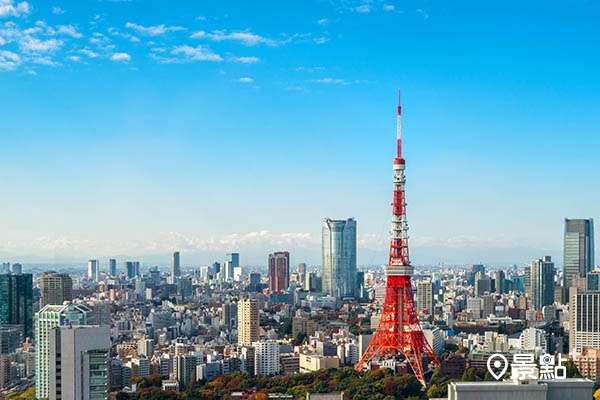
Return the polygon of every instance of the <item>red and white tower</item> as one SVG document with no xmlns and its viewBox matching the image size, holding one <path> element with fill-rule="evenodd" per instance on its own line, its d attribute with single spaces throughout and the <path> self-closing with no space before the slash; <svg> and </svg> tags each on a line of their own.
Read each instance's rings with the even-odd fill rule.
<svg viewBox="0 0 600 400">
<path fill-rule="evenodd" d="M 417 379 L 425 386 L 423 366 L 423 358 L 427 358 L 439 364 L 439 361 L 432 348 L 425 338 L 416 311 L 411 283 L 413 268 L 410 264 L 408 246 L 408 226 L 406 216 L 405 185 L 405 161 L 402 157 L 401 128 L 401 108 L 399 100 L 397 119 L 397 156 L 393 161 L 394 179 L 394 190 L 391 237 L 389 263 L 386 269 L 387 283 L 385 299 L 380 322 L 371 342 L 356 367 L 358 371 L 364 369 L 377 354 L 382 358 L 389 355 L 403 355 L 410 365 Z"/>
</svg>

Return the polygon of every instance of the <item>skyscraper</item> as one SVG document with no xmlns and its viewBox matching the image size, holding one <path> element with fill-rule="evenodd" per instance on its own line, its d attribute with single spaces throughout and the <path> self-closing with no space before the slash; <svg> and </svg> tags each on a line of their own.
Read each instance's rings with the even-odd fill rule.
<svg viewBox="0 0 600 400">
<path fill-rule="evenodd" d="M 12 274 L 22 274 L 22 264 L 18 263 L 14 263 L 12 266 L 11 270 Z"/>
<path fill-rule="evenodd" d="M 306 263 L 299 263 L 298 266 L 298 273 L 302 279 L 306 272 Z"/>
<path fill-rule="evenodd" d="M 88 263 L 88 279 L 96 281 L 100 280 L 99 279 L 99 261 L 97 260 L 89 260 Z"/>
<path fill-rule="evenodd" d="M 280 370 L 280 354 L 279 343 L 273 340 L 268 341 L 256 342 L 252 344 L 255 350 L 255 366 L 254 370 L 256 375 L 261 376 L 269 376 L 278 374 Z"/>
<path fill-rule="evenodd" d="M 504 286 L 505 276 L 505 272 L 501 270 L 497 270 L 495 274 L 495 280 L 494 278 L 495 284 L 495 289 L 496 293 L 502 294 L 506 291 Z"/>
<path fill-rule="evenodd" d="M 593 219 L 565 219 L 564 244 L 564 272 L 565 286 L 569 287 L 574 286 L 577 277 L 585 277 L 586 273 L 590 271 L 594 268 L 594 236 Z"/>
<path fill-rule="evenodd" d="M 226 256 L 226 261 L 231 262 L 233 268 L 238 267 L 240 266 L 239 261 L 239 253 L 227 253 Z"/>
<path fill-rule="evenodd" d="M 334 220 L 326 218 L 322 223 L 322 242 L 323 292 L 338 298 L 348 298 L 355 297 L 356 281 L 357 276 L 356 257 L 356 221 L 352 218 L 345 220 Z"/>
<path fill-rule="evenodd" d="M 40 280 L 41 302 L 40 307 L 43 307 L 48 304 L 58 305 L 62 305 L 64 301 L 72 301 L 72 285 L 73 287 L 72 278 L 67 274 L 62 274 L 52 271 L 42 273 Z"/>
<path fill-rule="evenodd" d="M 243 299 L 238 302 L 238 344 L 250 344 L 259 340 L 259 308 L 257 300 L 251 299 Z"/>
<path fill-rule="evenodd" d="M 109 365 L 111 345 L 110 339 L 109 326 L 63 326 L 51 328 L 49 336 L 49 400 L 108 399 L 109 385 Z"/>
<path fill-rule="evenodd" d="M 572 286 L 569 290 L 569 353 L 575 352 L 578 353 L 582 352 L 584 348 L 600 348 L 600 292 L 583 290 Z"/>
<path fill-rule="evenodd" d="M 112 277 L 116 276 L 116 259 L 109 259 L 109 275 Z"/>
<path fill-rule="evenodd" d="M 544 306 L 554 304 L 554 282 L 555 268 L 550 256 L 545 256 L 540 259 L 533 261 L 530 265 L 530 280 L 532 300 L 532 305 L 536 310 L 540 310 Z"/>
<path fill-rule="evenodd" d="M 289 267 L 290 263 L 289 252 L 276 252 L 269 255 L 268 266 L 269 264 L 269 293 L 282 293 L 288 289 L 290 277 L 289 274 Z"/>
<path fill-rule="evenodd" d="M 135 267 L 135 263 L 132 261 L 126 261 L 124 264 L 124 268 L 125 276 L 127 279 L 131 279 L 135 277 L 136 275 Z"/>
<path fill-rule="evenodd" d="M 33 293 L 32 274 L 2 274 L 0 277 L 0 325 L 22 325 L 23 337 L 32 339 L 33 335 Z"/>
<path fill-rule="evenodd" d="M 172 263 L 171 276 L 179 276 L 181 275 L 180 266 L 180 253 L 178 252 L 174 252 L 172 256 Z"/>
<path fill-rule="evenodd" d="M 433 284 L 429 281 L 420 281 L 417 285 L 417 312 L 420 314 L 424 314 L 433 315 Z"/>
<path fill-rule="evenodd" d="M 35 317 L 36 368 L 36 398 L 50 398 L 50 371 L 51 367 L 50 360 L 50 333 L 53 328 L 63 326 L 72 326 L 87 325 L 91 312 L 87 306 L 79 304 L 71 304 L 67 305 L 47 305 L 38 312 Z"/>
</svg>

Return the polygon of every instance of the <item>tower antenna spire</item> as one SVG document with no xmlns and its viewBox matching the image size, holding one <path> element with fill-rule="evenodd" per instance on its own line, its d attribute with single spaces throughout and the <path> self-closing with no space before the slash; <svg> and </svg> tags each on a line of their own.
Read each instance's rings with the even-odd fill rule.
<svg viewBox="0 0 600 400">
<path fill-rule="evenodd" d="M 398 99 L 397 120 L 397 158 L 400 159 L 402 158 L 402 152 L 401 131 L 401 93 L 399 89 L 398 94 Z"/>
</svg>

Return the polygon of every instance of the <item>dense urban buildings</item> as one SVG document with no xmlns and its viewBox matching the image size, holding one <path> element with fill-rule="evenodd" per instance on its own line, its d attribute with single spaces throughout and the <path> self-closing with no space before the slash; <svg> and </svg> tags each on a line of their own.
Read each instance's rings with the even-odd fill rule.
<svg viewBox="0 0 600 400">
<path fill-rule="evenodd" d="M 594 268 L 594 232 L 593 219 L 565 219 L 564 234 L 564 278 L 566 287 L 575 286 L 577 278 L 583 277 Z"/>
<path fill-rule="evenodd" d="M 72 291 L 73 285 L 72 278 L 67 274 L 63 274 L 52 271 L 48 272 L 44 272 L 40 277 L 40 290 L 41 294 L 40 303 L 40 307 L 43 307 L 48 304 L 59 305 L 66 301 L 71 301 L 73 298 Z"/>
<path fill-rule="evenodd" d="M 334 220 L 327 218 L 322 223 L 322 288 L 324 293 L 340 299 L 355 297 L 357 273 L 356 256 L 356 221 L 352 218 L 345 220 Z"/>
<path fill-rule="evenodd" d="M 5 319 L 0 326 L 0 396 L 33 385 L 40 398 L 109 398 L 109 393 L 133 391 L 132 383 L 160 374 L 164 390 L 182 390 L 239 370 L 251 377 L 294 375 L 356 366 L 367 351 L 381 319 L 387 279 L 380 266 L 362 266 L 354 274 L 354 282 L 342 274 L 347 253 L 355 251 L 355 225 L 329 223 L 326 228 L 324 250 L 333 259 L 329 270 L 337 286 L 332 295 L 324 291 L 329 269 L 300 262 L 296 271 L 290 269 L 291 252 L 270 253 L 265 266 L 239 266 L 239 253 L 231 253 L 207 265 L 192 266 L 173 277 L 175 262 L 146 266 L 142 272 L 138 261 L 125 261 L 125 273 L 113 273 L 110 260 L 107 274 L 94 272 L 99 278 L 88 279 L 87 264 L 79 272 L 61 273 L 49 271 L 18 275 L 10 273 L 14 264 L 3 267 L 0 277 L 0 295 L 5 300 L 0 312 L 30 308 L 31 312 L 41 306 L 35 317 L 35 340 L 27 339 L 24 327 L 27 319 Z M 424 339 L 441 361 L 440 375 L 460 379 L 472 369 L 485 368 L 490 354 L 501 353 L 509 357 L 521 351 L 539 356 L 541 352 L 568 354 L 586 378 L 600 380 L 600 326 L 600 270 L 594 268 L 574 280 L 574 286 L 565 287 L 563 270 L 547 255 L 526 265 L 417 266 L 414 270 L 414 303 Z M 374 358 L 366 365 L 366 369 L 390 368 L 402 374 L 412 370 L 404 359 Z M 339 288 L 353 285 L 353 297 Z M 21 295 L 20 287 L 30 287 L 29 297 Z M 351 251 L 343 243 L 351 237 Z M 434 364 L 422 364 L 432 372 Z M 437 395 L 447 396 L 445 387 Z"/>
<path fill-rule="evenodd" d="M 289 286 L 290 274 L 290 257 L 289 252 L 276 252 L 269 255 L 268 263 L 269 273 L 269 293 L 281 293 L 287 290 Z"/>
</svg>

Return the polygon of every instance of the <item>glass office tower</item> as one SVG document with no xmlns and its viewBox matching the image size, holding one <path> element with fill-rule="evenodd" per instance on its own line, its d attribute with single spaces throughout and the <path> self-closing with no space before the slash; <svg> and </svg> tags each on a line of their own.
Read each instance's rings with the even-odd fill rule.
<svg viewBox="0 0 600 400">
<path fill-rule="evenodd" d="M 357 265 L 356 260 L 356 221 L 352 218 L 345 220 L 337 220 L 325 219 L 322 223 L 322 266 L 323 270 L 322 281 L 322 288 L 324 293 L 341 299 L 346 298 L 356 298 Z"/>
<path fill-rule="evenodd" d="M 564 278 L 566 287 L 574 286 L 578 277 L 585 277 L 587 273 L 594 269 L 594 236 L 593 219 L 565 219 L 564 244 Z"/>
</svg>

